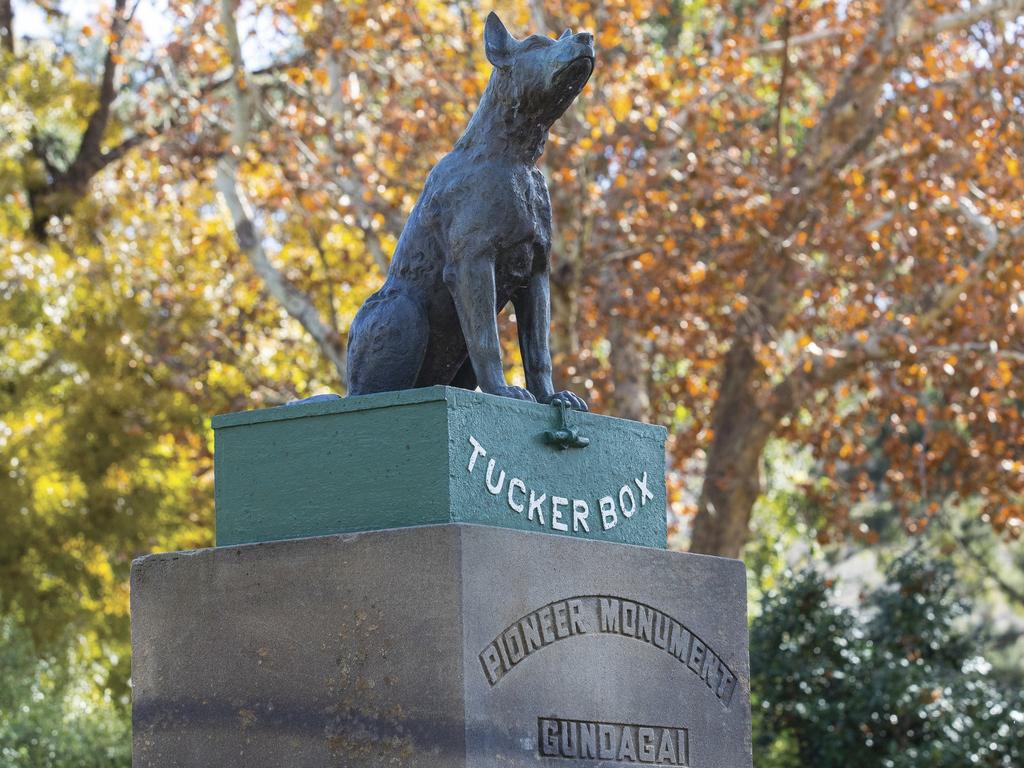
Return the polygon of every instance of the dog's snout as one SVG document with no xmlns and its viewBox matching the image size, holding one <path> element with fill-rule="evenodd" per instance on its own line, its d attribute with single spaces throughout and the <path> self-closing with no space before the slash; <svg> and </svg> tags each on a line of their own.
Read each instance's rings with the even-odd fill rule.
<svg viewBox="0 0 1024 768">
<path fill-rule="evenodd" d="M 593 45 L 594 37 L 592 33 L 588 32 L 580 32 L 575 35 L 575 40 L 582 44 L 590 46 Z"/>
</svg>

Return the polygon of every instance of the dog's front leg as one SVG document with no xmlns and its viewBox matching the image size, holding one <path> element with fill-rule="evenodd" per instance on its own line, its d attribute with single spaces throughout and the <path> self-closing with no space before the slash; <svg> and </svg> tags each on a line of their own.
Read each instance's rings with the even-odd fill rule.
<svg viewBox="0 0 1024 768">
<path fill-rule="evenodd" d="M 534 396 L 525 388 L 508 386 L 504 376 L 497 323 L 495 275 L 493 259 L 483 254 L 456 259 L 445 266 L 444 280 L 453 298 L 463 334 L 479 387 L 483 392 L 517 399 L 534 400 Z"/>
<path fill-rule="evenodd" d="M 530 281 L 513 296 L 513 304 L 515 308 L 520 348 L 528 388 L 538 402 L 547 403 L 559 398 L 576 410 L 589 410 L 586 401 L 568 390 L 555 393 L 552 381 L 552 368 L 549 343 L 550 331 L 550 296 L 549 277 L 547 271 L 537 271 L 531 276 Z"/>
</svg>

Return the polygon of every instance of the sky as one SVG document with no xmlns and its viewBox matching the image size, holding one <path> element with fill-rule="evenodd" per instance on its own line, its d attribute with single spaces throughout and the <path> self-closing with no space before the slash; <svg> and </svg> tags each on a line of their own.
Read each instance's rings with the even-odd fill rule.
<svg viewBox="0 0 1024 768">
<path fill-rule="evenodd" d="M 248 6 L 250 12 L 240 11 L 237 21 L 242 44 L 242 54 L 248 68 L 259 68 L 274 60 L 275 52 L 280 53 L 281 35 L 274 26 L 271 14 L 266 12 L 252 13 L 252 7 Z M 174 32 L 167 0 L 140 0 L 133 19 L 143 28 L 147 47 L 157 48 L 170 39 Z M 15 33 L 18 38 L 51 39 L 56 27 L 52 21 L 48 23 L 45 12 L 32 0 L 14 0 L 15 20 Z M 49 0 L 48 4 L 59 8 L 66 14 L 68 27 L 75 31 L 87 23 L 95 28 L 99 11 L 109 9 L 112 0 Z"/>
<path fill-rule="evenodd" d="M 134 18 L 142 25 L 148 39 L 158 43 L 167 38 L 171 31 L 168 21 L 167 5 L 166 0 L 141 0 Z M 34 3 L 27 0 L 14 0 L 15 18 L 15 31 L 17 36 L 37 39 L 50 37 L 50 30 L 44 12 Z M 94 21 L 99 8 L 110 3 L 97 0 L 91 2 L 80 0 L 59 0 L 52 4 L 59 7 L 67 14 L 70 25 L 75 28 Z"/>
</svg>

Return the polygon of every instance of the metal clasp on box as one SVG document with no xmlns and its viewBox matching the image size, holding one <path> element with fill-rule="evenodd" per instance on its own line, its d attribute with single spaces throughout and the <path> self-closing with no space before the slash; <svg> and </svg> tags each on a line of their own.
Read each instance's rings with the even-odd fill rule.
<svg viewBox="0 0 1024 768">
<path fill-rule="evenodd" d="M 551 403 L 559 409 L 559 429 L 549 430 L 544 433 L 544 437 L 547 443 L 563 450 L 570 448 L 584 448 L 590 444 L 590 438 L 580 435 L 578 427 L 568 425 L 567 414 L 570 405 L 563 399 L 557 398 Z"/>
</svg>

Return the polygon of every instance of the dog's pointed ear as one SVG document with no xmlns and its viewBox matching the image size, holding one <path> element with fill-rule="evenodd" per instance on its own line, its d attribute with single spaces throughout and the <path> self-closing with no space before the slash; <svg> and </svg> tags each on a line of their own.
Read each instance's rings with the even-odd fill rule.
<svg viewBox="0 0 1024 768">
<path fill-rule="evenodd" d="M 572 36 L 572 28 L 566 28 L 557 40 L 562 40 Z"/>
<path fill-rule="evenodd" d="M 488 60 L 494 67 L 505 67 L 510 65 L 513 51 L 516 42 L 496 13 L 491 11 L 486 19 L 484 32 L 485 52 Z"/>
</svg>

